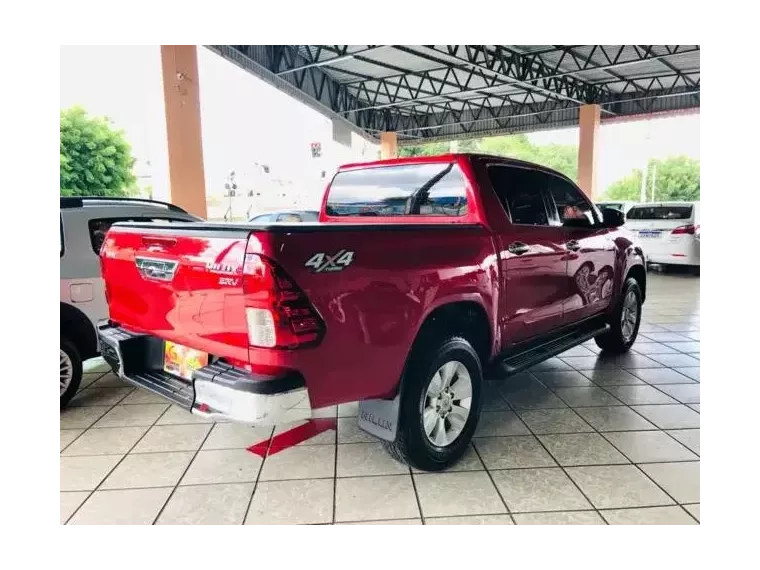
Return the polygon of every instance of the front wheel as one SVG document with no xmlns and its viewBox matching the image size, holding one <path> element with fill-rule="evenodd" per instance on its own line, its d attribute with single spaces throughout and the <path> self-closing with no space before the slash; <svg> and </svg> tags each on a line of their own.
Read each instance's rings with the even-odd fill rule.
<svg viewBox="0 0 760 570">
<path fill-rule="evenodd" d="M 625 283 L 619 300 L 610 320 L 610 330 L 594 338 L 597 344 L 604 352 L 615 353 L 623 353 L 628 351 L 636 340 L 641 320 L 642 306 L 642 293 L 637 281 L 633 278 L 628 278 Z"/>
<path fill-rule="evenodd" d="M 80 385 L 82 378 L 82 361 L 79 352 L 74 344 L 68 339 L 61 337 L 60 348 L 60 408 L 64 409 L 76 393 Z"/>
<path fill-rule="evenodd" d="M 397 459 L 419 469 L 427 471 L 439 471 L 451 466 L 464 454 L 475 430 L 480 413 L 481 400 L 482 367 L 477 353 L 468 341 L 460 337 L 451 337 L 437 344 L 421 346 L 415 351 L 402 381 L 402 392 L 396 441 L 384 443 L 389 453 Z"/>
</svg>

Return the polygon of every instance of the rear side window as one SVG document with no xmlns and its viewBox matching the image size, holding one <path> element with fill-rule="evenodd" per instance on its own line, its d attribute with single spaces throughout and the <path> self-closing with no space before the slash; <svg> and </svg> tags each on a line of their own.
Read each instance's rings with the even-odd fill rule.
<svg viewBox="0 0 760 570">
<path fill-rule="evenodd" d="M 464 216 L 467 212 L 467 200 L 464 177 L 457 164 L 412 164 L 371 168 L 339 172 L 332 181 L 327 200 L 326 213 L 331 216 Z"/>
<path fill-rule="evenodd" d="M 189 222 L 185 219 L 156 217 L 155 218 L 139 217 L 130 217 L 128 218 L 112 218 L 92 219 L 88 222 L 92 248 L 95 253 L 99 254 L 106 235 L 112 224 L 120 222 Z"/>
<path fill-rule="evenodd" d="M 556 206 L 560 221 L 563 223 L 569 219 L 575 219 L 586 218 L 589 222 L 593 224 L 595 219 L 592 207 L 579 190 L 563 179 L 556 177 L 552 177 L 549 187 L 550 192 Z"/>
<path fill-rule="evenodd" d="M 524 225 L 549 226 L 549 217 L 544 197 L 544 193 L 548 184 L 548 177 L 540 172 L 528 169 L 505 166 L 490 166 L 487 170 L 493 188 L 508 214 L 512 224 Z"/>
<path fill-rule="evenodd" d="M 686 220 L 691 219 L 693 207 L 690 205 L 685 205 L 681 206 L 637 206 L 630 209 L 627 215 L 627 219 L 632 220 Z"/>
</svg>

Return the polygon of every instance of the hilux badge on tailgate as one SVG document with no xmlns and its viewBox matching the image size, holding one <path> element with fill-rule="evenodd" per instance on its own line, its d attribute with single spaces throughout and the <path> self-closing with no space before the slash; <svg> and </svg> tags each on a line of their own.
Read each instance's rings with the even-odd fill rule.
<svg viewBox="0 0 760 570">
<path fill-rule="evenodd" d="M 341 250 L 334 254 L 316 253 L 305 263 L 305 267 L 311 268 L 313 273 L 342 271 L 352 263 L 354 255 L 353 251 Z"/>
<path fill-rule="evenodd" d="M 136 257 L 135 262 L 138 269 L 142 276 L 149 279 L 153 279 L 165 281 L 171 281 L 175 274 L 178 265 L 177 261 L 152 258 Z"/>
</svg>

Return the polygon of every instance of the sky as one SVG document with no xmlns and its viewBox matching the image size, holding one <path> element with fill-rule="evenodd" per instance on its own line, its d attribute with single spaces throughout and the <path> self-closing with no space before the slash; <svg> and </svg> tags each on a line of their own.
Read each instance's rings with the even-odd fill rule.
<svg viewBox="0 0 760 570">
<path fill-rule="evenodd" d="M 309 188 L 308 193 L 320 199 L 323 186 L 318 174 L 323 170 L 331 171 L 342 162 L 373 158 L 374 147 L 353 134 L 351 149 L 332 143 L 332 125 L 331 120 L 206 49 L 199 46 L 198 53 L 202 132 L 207 193 L 220 194 L 229 171 L 235 169 L 239 179 L 255 175 L 256 163 L 269 165 L 271 177 Z M 108 116 L 116 127 L 124 130 L 137 160 L 136 171 L 142 183 L 154 186 L 154 197 L 168 199 L 168 162 L 159 46 L 62 46 L 61 51 L 61 77 L 60 104 L 62 109 L 76 104 L 84 107 L 90 115 Z M 602 125 L 599 133 L 597 185 L 600 190 L 644 164 L 647 159 L 682 154 L 699 159 L 699 119 L 697 115 Z M 578 144 L 578 128 L 530 133 L 529 138 L 536 144 Z M 311 142 L 322 142 L 323 158 L 314 160 L 310 154 Z"/>
</svg>

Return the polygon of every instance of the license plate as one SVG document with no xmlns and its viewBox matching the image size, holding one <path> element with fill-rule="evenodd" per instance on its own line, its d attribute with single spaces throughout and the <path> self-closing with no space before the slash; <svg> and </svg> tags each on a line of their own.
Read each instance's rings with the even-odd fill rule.
<svg viewBox="0 0 760 570">
<path fill-rule="evenodd" d="M 208 354 L 182 345 L 167 341 L 165 344 L 164 361 L 164 371 L 191 381 L 193 371 L 200 369 L 208 364 Z"/>
<path fill-rule="evenodd" d="M 639 237 L 644 238 L 658 238 L 660 237 L 662 232 L 658 230 L 640 230 L 639 233 Z"/>
</svg>

